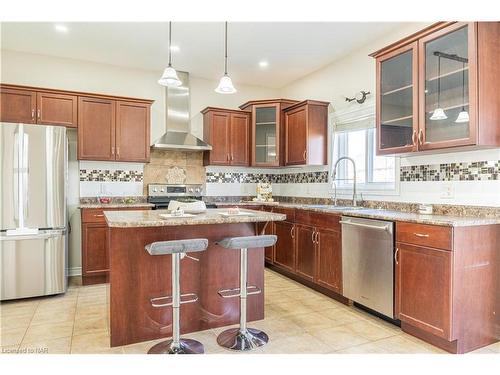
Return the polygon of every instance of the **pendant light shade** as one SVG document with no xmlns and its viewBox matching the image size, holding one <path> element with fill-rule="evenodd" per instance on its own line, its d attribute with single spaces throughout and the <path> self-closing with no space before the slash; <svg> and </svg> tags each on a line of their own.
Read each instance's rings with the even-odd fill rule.
<svg viewBox="0 0 500 375">
<path fill-rule="evenodd" d="M 159 85 L 170 87 L 178 87 L 182 85 L 182 83 L 177 74 L 176 70 L 172 67 L 171 60 L 171 39 L 172 33 L 171 22 L 169 22 L 169 42 L 168 46 L 169 54 L 169 58 L 168 67 L 164 71 L 162 77 L 158 81 Z"/>
<path fill-rule="evenodd" d="M 233 85 L 232 81 L 227 72 L 227 59 L 228 61 L 227 54 L 227 20 L 225 23 L 225 51 L 224 74 L 221 78 L 219 82 L 219 84 L 215 90 L 215 92 L 222 94 L 232 94 L 237 92 L 236 88 Z"/>
<path fill-rule="evenodd" d="M 430 118 L 430 120 L 443 120 L 448 118 L 443 109 L 441 108 L 436 108 Z"/>
<path fill-rule="evenodd" d="M 220 79 L 219 84 L 215 90 L 217 93 L 224 94 L 232 94 L 237 92 L 237 91 L 234 87 L 231 78 L 226 74 Z"/>
<path fill-rule="evenodd" d="M 463 110 L 462 110 L 457 117 L 457 118 L 455 121 L 455 123 L 462 123 L 469 122 L 469 114 L 467 111 Z"/>
<path fill-rule="evenodd" d="M 437 96 L 438 94 L 437 101 L 437 107 L 434 111 L 430 118 L 430 120 L 442 120 L 447 119 L 447 116 L 444 110 L 440 106 L 440 83 L 441 77 L 440 66 L 441 56 L 438 56 L 438 81 Z"/>
</svg>

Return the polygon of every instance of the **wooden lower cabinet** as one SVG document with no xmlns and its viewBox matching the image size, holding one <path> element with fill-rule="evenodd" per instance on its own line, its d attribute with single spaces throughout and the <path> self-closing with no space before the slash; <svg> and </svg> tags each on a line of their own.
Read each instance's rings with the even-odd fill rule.
<svg viewBox="0 0 500 375">
<path fill-rule="evenodd" d="M 296 258 L 295 254 L 296 242 L 295 229 L 296 229 L 294 224 L 286 221 L 279 221 L 274 223 L 274 228 L 277 239 L 275 247 L 274 264 L 283 268 L 288 271 L 295 272 L 295 264 Z"/>
<path fill-rule="evenodd" d="M 396 282 L 396 311 L 400 320 L 408 323 L 441 338 L 448 340 L 452 340 L 451 323 L 451 269 L 452 251 L 435 249 L 398 243 L 397 247 Z"/>
<path fill-rule="evenodd" d="M 341 235 L 340 231 L 321 228 L 317 229 L 317 246 L 316 279 L 316 283 L 337 293 L 342 295 L 342 258 Z"/>
<path fill-rule="evenodd" d="M 300 276 L 310 281 L 314 281 L 316 270 L 316 245 L 315 240 L 316 232 L 313 226 L 297 225 L 296 234 L 296 273 Z"/>
<path fill-rule="evenodd" d="M 82 224 L 82 246 L 84 250 L 82 253 L 82 277 L 103 276 L 108 275 L 109 269 L 109 259 L 107 249 L 108 235 L 107 237 L 108 229 L 106 224 Z"/>
</svg>

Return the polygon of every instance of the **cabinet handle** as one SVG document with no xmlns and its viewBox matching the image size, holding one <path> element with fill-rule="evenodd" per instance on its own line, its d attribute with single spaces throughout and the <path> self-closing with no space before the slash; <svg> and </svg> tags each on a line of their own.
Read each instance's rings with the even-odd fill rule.
<svg viewBox="0 0 500 375">
<path fill-rule="evenodd" d="M 419 131 L 418 138 L 419 144 L 422 145 L 423 143 L 423 131 L 421 128 Z"/>
<path fill-rule="evenodd" d="M 395 254 L 394 255 L 394 259 L 397 266 L 399 264 L 398 259 L 399 248 L 396 248 Z"/>
<path fill-rule="evenodd" d="M 292 226 L 290 232 L 291 238 L 294 239 L 294 226 Z"/>
<path fill-rule="evenodd" d="M 35 119 L 35 109 L 32 109 L 31 113 L 31 117 L 34 122 Z"/>
<path fill-rule="evenodd" d="M 316 243 L 315 240 L 315 236 L 316 232 L 314 230 L 311 235 L 311 240 L 313 244 Z"/>
<path fill-rule="evenodd" d="M 37 117 L 39 121 L 41 117 L 41 112 L 39 108 L 37 111 Z"/>
<path fill-rule="evenodd" d="M 423 238 L 428 238 L 429 236 L 429 234 L 414 233 L 415 236 Z"/>
<path fill-rule="evenodd" d="M 119 158 L 120 154 L 120 149 L 118 145 L 116 148 L 117 155 Z"/>
<path fill-rule="evenodd" d="M 303 159 L 306 160 L 308 159 L 306 159 L 307 155 L 307 150 L 304 150 L 303 155 Z"/>
<path fill-rule="evenodd" d="M 95 214 L 94 217 L 104 217 L 104 214 Z"/>
<path fill-rule="evenodd" d="M 316 234 L 315 239 L 316 244 L 319 244 L 319 233 L 317 230 Z"/>
<path fill-rule="evenodd" d="M 111 147 L 112 155 L 115 155 L 115 147 L 113 146 Z"/>
<path fill-rule="evenodd" d="M 235 160 L 234 159 L 234 155 L 231 154 L 231 161 Z"/>
<path fill-rule="evenodd" d="M 417 143 L 417 132 L 415 129 L 412 134 L 412 145 L 416 145 Z"/>
</svg>

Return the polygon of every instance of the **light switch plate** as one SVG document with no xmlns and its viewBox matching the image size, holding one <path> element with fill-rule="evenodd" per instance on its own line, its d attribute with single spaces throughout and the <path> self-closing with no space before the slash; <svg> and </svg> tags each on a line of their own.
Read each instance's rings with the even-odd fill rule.
<svg viewBox="0 0 500 375">
<path fill-rule="evenodd" d="M 452 184 L 450 183 L 446 183 L 448 184 L 444 184 L 441 189 L 441 198 L 444 199 L 453 199 L 454 197 L 454 188 Z"/>
</svg>

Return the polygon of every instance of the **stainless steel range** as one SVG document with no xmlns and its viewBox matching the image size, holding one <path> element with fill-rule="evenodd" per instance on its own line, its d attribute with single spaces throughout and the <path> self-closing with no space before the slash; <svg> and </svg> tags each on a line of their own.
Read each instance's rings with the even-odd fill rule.
<svg viewBox="0 0 500 375">
<path fill-rule="evenodd" d="M 148 184 L 148 202 L 154 204 L 153 209 L 167 209 L 170 201 L 173 200 L 185 202 L 203 201 L 204 191 L 203 185 L 199 184 Z M 206 204 L 206 208 L 216 208 L 216 205 L 212 204 Z"/>
</svg>

